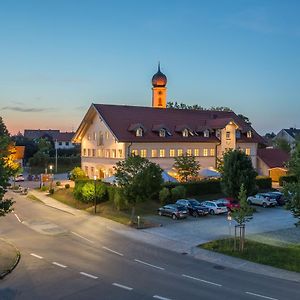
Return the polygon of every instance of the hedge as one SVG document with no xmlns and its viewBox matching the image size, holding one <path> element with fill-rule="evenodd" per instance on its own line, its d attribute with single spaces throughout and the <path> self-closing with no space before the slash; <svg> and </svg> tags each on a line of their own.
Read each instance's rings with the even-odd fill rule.
<svg viewBox="0 0 300 300">
<path fill-rule="evenodd" d="M 286 176 L 281 176 L 279 179 L 279 185 L 282 186 L 285 184 L 283 183 L 293 183 L 297 182 L 297 177 L 294 175 L 284 175 Z"/>
<path fill-rule="evenodd" d="M 262 190 L 260 189 L 271 189 L 272 187 L 272 181 L 271 177 L 265 176 L 257 176 L 256 179 L 256 184 L 258 188 L 258 189 Z"/>
</svg>

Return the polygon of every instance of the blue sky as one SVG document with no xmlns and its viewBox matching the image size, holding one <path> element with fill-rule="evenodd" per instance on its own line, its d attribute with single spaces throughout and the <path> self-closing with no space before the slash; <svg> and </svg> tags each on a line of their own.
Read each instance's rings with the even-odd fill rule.
<svg viewBox="0 0 300 300">
<path fill-rule="evenodd" d="M 72 130 L 77 128 L 91 102 L 151 106 L 151 78 L 157 68 L 157 62 L 161 61 L 162 70 L 168 77 L 168 100 L 201 105 L 205 107 L 216 106 L 226 106 L 249 117 L 254 127 L 261 133 L 272 131 L 278 132 L 283 127 L 300 126 L 300 95 L 299 91 L 300 75 L 300 2 L 268 0 L 251 1 L 241 0 L 174 1 L 169 0 L 159 1 L 100 1 L 83 0 L 70 1 L 58 0 L 41 1 L 1 0 L 0 5 L 0 103 L 1 115 L 12 133 L 28 128 Z"/>
</svg>

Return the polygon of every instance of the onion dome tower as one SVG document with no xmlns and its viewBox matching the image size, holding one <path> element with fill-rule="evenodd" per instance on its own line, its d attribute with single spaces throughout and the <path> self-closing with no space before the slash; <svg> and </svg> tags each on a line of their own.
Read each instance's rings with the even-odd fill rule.
<svg viewBox="0 0 300 300">
<path fill-rule="evenodd" d="M 157 73 L 153 75 L 152 80 L 152 107 L 159 108 L 166 108 L 166 93 L 167 89 L 166 87 L 167 81 L 167 77 L 161 72 L 160 67 L 160 62 L 158 65 L 158 69 Z"/>
</svg>

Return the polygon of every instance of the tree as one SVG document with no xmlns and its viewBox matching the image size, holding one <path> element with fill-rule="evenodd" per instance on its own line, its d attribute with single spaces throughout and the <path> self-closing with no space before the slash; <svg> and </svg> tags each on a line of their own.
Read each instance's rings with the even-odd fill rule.
<svg viewBox="0 0 300 300">
<path fill-rule="evenodd" d="M 291 147 L 289 143 L 284 139 L 280 138 L 278 138 L 274 140 L 274 147 L 278 149 L 280 149 L 287 153 L 290 153 L 291 151 Z"/>
<path fill-rule="evenodd" d="M 190 156 L 186 154 L 182 156 L 175 157 L 175 158 L 174 168 L 176 169 L 179 176 L 182 181 L 187 181 L 191 178 L 197 176 L 200 168 L 200 164 L 196 160 L 194 156 Z"/>
<path fill-rule="evenodd" d="M 138 156 L 130 156 L 125 160 L 117 162 L 116 166 L 114 167 L 116 180 L 118 182 L 118 186 L 121 188 L 122 192 L 128 203 L 132 207 L 132 211 L 131 220 L 133 221 L 134 216 L 135 212 L 135 207 L 137 203 L 146 201 L 158 197 L 159 191 L 161 190 L 161 186 L 163 182 L 161 174 L 162 170 L 158 165 L 152 162 L 145 158 Z"/>
<path fill-rule="evenodd" d="M 242 151 L 238 150 L 229 150 L 224 154 L 223 159 L 223 164 L 220 169 L 222 175 L 221 184 L 222 190 L 226 195 L 230 197 L 237 198 L 240 190 L 241 185 L 243 184 L 249 196 L 255 189 L 255 179 L 257 174 L 252 165 L 251 158 Z"/>
<path fill-rule="evenodd" d="M 288 165 L 289 173 L 294 174 L 297 178 L 297 179 L 300 184 L 300 143 L 298 143 L 293 153 L 292 154 L 290 161 L 289 160 Z"/>
<path fill-rule="evenodd" d="M 229 107 L 225 107 L 221 106 L 220 107 L 216 106 L 216 107 L 213 106 L 209 108 L 205 108 L 197 104 L 191 105 L 190 105 L 183 103 L 179 103 L 176 101 L 174 102 L 167 102 L 167 108 L 184 109 L 202 110 L 221 111 L 228 111 L 228 112 L 232 111 Z"/>
<path fill-rule="evenodd" d="M 236 115 L 240 118 L 246 123 L 251 126 L 252 123 L 251 122 L 249 118 L 242 114 L 240 114 Z"/>
<path fill-rule="evenodd" d="M 70 180 L 73 180 L 74 181 L 78 179 L 82 179 L 87 178 L 87 177 L 84 171 L 79 167 L 75 167 L 75 168 L 71 170 L 70 175 Z"/>
<path fill-rule="evenodd" d="M 294 224 L 297 226 L 300 226 L 300 182 L 296 182 L 298 183 L 289 183 L 285 184 L 283 189 L 285 197 L 289 200 L 288 201 L 286 207 L 288 209 L 292 212 L 293 216 L 298 219 L 298 222 Z"/>
<path fill-rule="evenodd" d="M 51 143 L 48 139 L 44 138 L 40 138 L 37 142 L 38 151 L 29 159 L 29 162 L 30 166 L 34 166 L 47 167 L 49 160 L 50 157 L 49 152 L 52 146 L 51 147 Z"/>
</svg>

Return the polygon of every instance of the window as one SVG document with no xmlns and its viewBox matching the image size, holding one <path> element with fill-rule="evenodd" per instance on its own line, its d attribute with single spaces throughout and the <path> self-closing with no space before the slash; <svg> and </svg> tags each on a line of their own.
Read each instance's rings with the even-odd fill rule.
<svg viewBox="0 0 300 300">
<path fill-rule="evenodd" d="M 95 142 L 96 138 L 96 132 L 93 132 L 93 139 Z"/>
<path fill-rule="evenodd" d="M 169 156 L 171 157 L 175 157 L 175 150 L 174 149 L 170 149 L 169 152 Z"/>
<path fill-rule="evenodd" d="M 91 149 L 88 149 L 88 157 L 92 156 L 91 155 Z"/>
<path fill-rule="evenodd" d="M 227 131 L 226 134 L 226 139 L 229 140 L 231 139 L 231 135 L 229 131 Z"/>
<path fill-rule="evenodd" d="M 237 139 L 241 138 L 241 133 L 238 129 L 236 132 L 236 137 Z"/>
<path fill-rule="evenodd" d="M 183 137 L 188 137 L 189 133 L 187 129 L 184 129 L 182 132 Z"/>
<path fill-rule="evenodd" d="M 112 156 L 112 158 L 116 158 L 116 150 L 114 148 L 111 152 Z"/>
<path fill-rule="evenodd" d="M 65 146 L 69 146 L 70 143 L 68 142 L 64 143 L 67 145 Z"/>
<path fill-rule="evenodd" d="M 152 149 L 151 152 L 151 156 L 153 157 L 157 157 L 157 150 L 156 149 Z"/>
<path fill-rule="evenodd" d="M 90 140 L 91 138 L 90 133 L 87 134 L 87 139 Z"/>
<path fill-rule="evenodd" d="M 247 132 L 247 138 L 252 138 L 252 131 L 250 130 L 248 131 Z"/>
<path fill-rule="evenodd" d="M 94 149 L 92 149 L 92 156 L 95 157 L 96 155 L 96 150 Z"/>
<path fill-rule="evenodd" d="M 106 150 L 105 151 L 105 157 L 108 158 L 110 157 L 110 150 L 108 149 Z"/>
<path fill-rule="evenodd" d="M 245 151 L 246 155 L 250 155 L 251 153 L 251 152 L 250 148 L 246 148 Z"/>
<path fill-rule="evenodd" d="M 220 129 L 217 129 L 216 132 L 216 137 L 220 139 L 221 135 L 221 133 Z"/>
<path fill-rule="evenodd" d="M 100 157 L 104 156 L 103 155 L 102 149 L 99 149 L 97 152 L 97 156 Z"/>
<path fill-rule="evenodd" d="M 143 157 L 147 157 L 147 150 L 145 149 L 141 149 L 140 152 L 140 156 Z"/>
<path fill-rule="evenodd" d="M 192 154 L 192 149 L 187 149 L 187 156 L 191 156 Z"/>
<path fill-rule="evenodd" d="M 103 134 L 100 130 L 98 134 L 98 139 L 97 144 L 98 146 L 103 145 Z"/>
<path fill-rule="evenodd" d="M 138 137 L 142 137 L 143 136 L 143 132 L 142 128 L 138 128 L 136 131 L 136 136 Z"/>
<path fill-rule="evenodd" d="M 85 166 L 85 173 L 88 177 L 88 166 Z"/>
<path fill-rule="evenodd" d="M 204 133 L 204 137 L 207 137 L 208 139 L 209 135 L 209 130 L 205 130 Z"/>
<path fill-rule="evenodd" d="M 110 139 L 109 138 L 109 132 L 107 131 L 106 130 L 105 135 L 106 140 Z"/>
<path fill-rule="evenodd" d="M 58 143 L 61 147 L 62 143 L 62 142 L 58 142 Z"/>
<path fill-rule="evenodd" d="M 84 147 L 83 152 L 83 156 L 86 156 L 86 149 Z"/>
<path fill-rule="evenodd" d="M 203 156 L 208 156 L 208 149 L 203 149 Z"/>
<path fill-rule="evenodd" d="M 160 129 L 159 132 L 159 136 L 161 137 L 165 137 L 166 136 L 166 132 L 165 129 Z"/>
<path fill-rule="evenodd" d="M 183 150 L 182 149 L 178 149 L 177 152 L 177 156 L 183 156 Z"/>
<path fill-rule="evenodd" d="M 91 167 L 91 174 L 93 177 L 94 173 L 94 167 Z"/>
<path fill-rule="evenodd" d="M 194 156 L 199 156 L 199 149 L 194 149 Z"/>
<path fill-rule="evenodd" d="M 212 148 L 210 150 L 210 156 L 215 156 L 215 150 L 216 149 Z"/>
<path fill-rule="evenodd" d="M 165 157 L 165 149 L 160 149 L 159 152 L 159 156 L 161 157 Z"/>
<path fill-rule="evenodd" d="M 118 152 L 119 158 L 122 158 L 122 149 L 119 149 Z"/>
<path fill-rule="evenodd" d="M 137 156 L 138 154 L 138 150 L 134 149 L 131 151 L 131 155 L 133 156 Z"/>
</svg>

